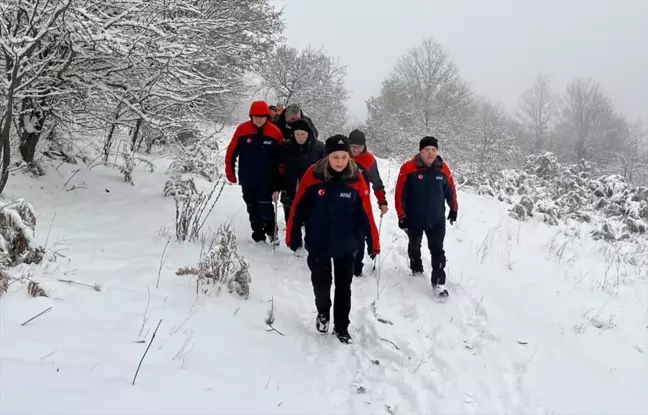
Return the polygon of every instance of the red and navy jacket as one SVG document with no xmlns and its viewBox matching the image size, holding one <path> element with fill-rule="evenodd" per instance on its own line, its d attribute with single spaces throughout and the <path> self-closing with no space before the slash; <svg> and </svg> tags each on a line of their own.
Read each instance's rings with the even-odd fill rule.
<svg viewBox="0 0 648 415">
<path fill-rule="evenodd" d="M 375 157 L 369 152 L 366 149 L 356 157 L 351 156 L 358 164 L 361 172 L 364 177 L 366 182 L 371 184 L 379 206 L 387 206 L 388 204 L 386 198 L 385 188 L 380 175 Z"/>
<path fill-rule="evenodd" d="M 268 120 L 261 128 L 255 126 L 250 120 L 238 126 L 226 151 L 226 175 L 228 180 L 233 183 L 237 182 L 235 172 L 237 157 L 239 161 L 238 174 L 238 181 L 241 186 L 249 187 L 269 187 L 273 190 L 279 190 L 280 149 L 283 141 L 282 131 Z M 256 101 L 251 105 L 250 116 L 259 114 L 267 109 L 267 105 L 262 101 Z M 270 114 L 268 109 L 268 119 Z"/>
<path fill-rule="evenodd" d="M 454 211 L 458 211 L 457 193 L 454 180 L 450 169 L 439 155 L 429 168 L 423 162 L 419 153 L 414 158 L 404 163 L 401 167 L 398 178 L 395 193 L 395 207 L 399 219 L 405 219 L 409 229 L 425 229 L 445 223 L 445 202 Z"/>
<path fill-rule="evenodd" d="M 367 235 L 370 254 L 380 254 L 379 237 L 372 212 L 368 186 L 363 177 L 357 170 L 356 166 L 350 165 L 338 178 L 334 175 L 331 180 L 325 181 L 324 169 L 328 168 L 327 159 L 322 159 L 306 171 L 299 185 L 297 193 L 291 209 L 286 231 L 286 244 L 292 249 L 297 248 L 301 241 L 301 226 L 305 224 L 305 248 L 310 254 L 323 257 L 340 257 L 350 255 L 363 247 L 358 244 L 357 235 L 361 232 Z"/>
</svg>

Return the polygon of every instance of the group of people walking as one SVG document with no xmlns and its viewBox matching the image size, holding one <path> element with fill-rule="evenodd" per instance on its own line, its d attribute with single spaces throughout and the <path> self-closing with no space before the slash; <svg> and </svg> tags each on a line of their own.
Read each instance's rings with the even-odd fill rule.
<svg viewBox="0 0 648 415">
<path fill-rule="evenodd" d="M 316 327 L 319 332 L 327 334 L 333 306 L 333 331 L 342 343 L 348 343 L 352 340 L 348 330 L 351 304 L 351 285 L 354 276 L 362 277 L 365 245 L 371 260 L 380 254 L 380 234 L 374 218 L 369 189 L 371 185 L 382 217 L 389 211 L 386 193 L 375 158 L 367 149 L 365 133 L 356 129 L 348 135 L 336 134 L 322 142 L 318 140 L 319 131 L 298 105 L 292 104 L 279 111 L 272 109 L 264 100 L 251 103 L 248 120 L 238 126 L 226 151 L 226 178 L 232 183 L 239 183 L 247 210 L 254 241 L 278 244 L 277 203 L 282 202 L 286 226 L 285 243 L 293 251 L 306 250 L 317 310 Z M 407 233 L 409 265 L 413 275 L 422 275 L 424 271 L 421 255 L 422 235 L 426 236 L 432 260 L 431 282 L 435 295 L 448 296 L 445 286 L 445 203 L 450 207 L 447 221 L 456 222 L 458 209 L 456 189 L 451 171 L 438 154 L 438 139 L 427 135 L 419 142 L 419 152 L 401 166 L 395 189 L 395 206 L 399 227 Z M 334 305 L 329 292 L 335 283 Z"/>
</svg>

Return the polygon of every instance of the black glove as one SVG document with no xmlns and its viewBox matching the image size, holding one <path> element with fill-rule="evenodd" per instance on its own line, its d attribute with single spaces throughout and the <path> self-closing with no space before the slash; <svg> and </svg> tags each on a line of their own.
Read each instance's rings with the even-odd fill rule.
<svg viewBox="0 0 648 415">
<path fill-rule="evenodd" d="M 401 218 L 399 218 L 398 225 L 400 229 L 407 230 L 407 222 L 405 217 Z"/>
<path fill-rule="evenodd" d="M 453 210 L 451 210 L 448 215 L 448 220 L 450 221 L 451 225 L 456 221 L 457 217 L 457 211 Z"/>
</svg>

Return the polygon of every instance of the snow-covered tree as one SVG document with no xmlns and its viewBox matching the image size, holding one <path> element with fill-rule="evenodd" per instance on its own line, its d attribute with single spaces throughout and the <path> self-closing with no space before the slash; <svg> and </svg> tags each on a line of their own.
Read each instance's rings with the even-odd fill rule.
<svg viewBox="0 0 648 415">
<path fill-rule="evenodd" d="M 28 114 L 34 111 L 34 102 L 42 100 L 44 95 L 33 88 L 43 73 L 56 64 L 60 54 L 56 53 L 65 43 L 65 39 L 55 36 L 55 32 L 59 30 L 64 15 L 73 0 L 49 2 L 42 4 L 37 1 L 4 1 L 0 13 L 0 57 L 4 65 L 4 75 L 0 84 L 0 101 L 3 105 L 3 112 L 0 121 L 0 141 L 3 153 L 0 183 L 0 192 L 4 189 L 8 178 L 7 169 L 10 162 L 10 143 L 11 131 L 17 106 L 21 105 L 24 111 Z M 35 123 L 29 120 L 22 120 L 22 128 L 25 133 L 20 145 L 21 151 L 30 163 L 33 159 L 33 154 L 27 149 L 28 143 L 24 142 L 25 137 L 28 141 L 34 129 L 39 128 L 41 123 L 38 119 Z M 25 100 L 32 104 L 27 106 Z M 18 113 L 18 118 L 23 115 Z"/>
<path fill-rule="evenodd" d="M 579 162 L 586 160 L 597 162 L 602 162 L 608 157 L 604 154 L 618 146 L 626 123 L 615 111 L 611 99 L 605 95 L 599 84 L 594 80 L 577 78 L 568 84 L 564 96 L 557 126 L 557 140 L 554 144 L 564 154 L 570 157 L 571 161 Z M 605 148 L 606 152 L 598 151 Z"/>
<path fill-rule="evenodd" d="M 518 117 L 520 121 L 524 126 L 531 139 L 531 144 L 529 149 L 537 153 L 543 150 L 559 108 L 560 99 L 558 95 L 552 92 L 549 79 L 546 75 L 538 75 L 531 87 L 524 91 L 520 99 Z"/>
<path fill-rule="evenodd" d="M 43 3 L 37 0 L 5 0 L 0 3 L 0 55 L 7 73 L 0 85 L 0 102 L 5 109 L 0 120 L 0 138 L 6 151 L 3 157 L 5 167 L 9 161 L 8 151 L 12 125 L 19 125 L 21 155 L 28 164 L 33 163 L 36 146 L 41 136 L 49 135 L 54 128 L 64 128 L 71 125 L 86 128 L 108 128 L 105 150 L 106 154 L 110 151 L 116 130 L 130 130 L 133 146 L 144 129 L 158 136 L 173 136 L 203 120 L 227 122 L 234 103 L 243 90 L 242 75 L 260 64 L 271 50 L 283 28 L 280 12 L 276 12 L 268 0 L 225 0 L 217 2 L 206 0 L 100 0 L 90 2 L 79 0 L 58 0 Z M 6 181 L 5 173 L 0 189 Z"/>
<path fill-rule="evenodd" d="M 346 73 L 346 67 L 340 65 L 336 58 L 329 56 L 323 48 L 315 50 L 310 47 L 301 50 L 281 44 L 276 50 L 270 59 L 257 70 L 262 79 L 261 88 L 275 97 L 285 105 L 292 103 L 298 103 L 313 121 L 322 136 L 330 135 L 342 132 L 347 121 L 347 110 L 348 92 L 344 85 Z"/>
<path fill-rule="evenodd" d="M 621 136 L 622 149 L 613 153 L 613 159 L 617 162 L 621 172 L 626 180 L 630 183 L 641 183 L 642 176 L 647 172 L 648 162 L 646 148 L 646 139 L 647 135 L 643 128 L 641 120 L 638 120 L 627 127 L 625 133 Z"/>
<path fill-rule="evenodd" d="M 468 147 L 466 154 L 470 154 L 473 166 L 479 172 L 487 172 L 498 171 L 516 162 L 518 158 L 518 148 L 514 134 L 512 121 L 504 109 L 499 105 L 487 100 L 480 100 L 474 103 L 469 130 L 465 142 Z"/>
<path fill-rule="evenodd" d="M 380 94 L 367 100 L 368 116 L 367 122 L 370 139 L 376 141 L 377 148 L 386 154 L 397 155 L 408 155 L 414 150 L 416 142 L 425 135 L 433 135 L 438 137 L 446 149 L 453 151 L 458 140 L 463 132 L 471 101 L 471 93 L 468 83 L 460 76 L 458 68 L 440 44 L 432 39 L 427 39 L 421 45 L 412 48 L 399 59 L 389 77 L 383 81 Z"/>
</svg>

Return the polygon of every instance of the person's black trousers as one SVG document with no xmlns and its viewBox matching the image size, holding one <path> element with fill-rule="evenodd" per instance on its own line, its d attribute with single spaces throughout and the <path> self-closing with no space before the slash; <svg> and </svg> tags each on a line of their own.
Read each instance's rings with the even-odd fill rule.
<svg viewBox="0 0 648 415">
<path fill-rule="evenodd" d="M 274 238 L 276 225 L 272 196 L 273 191 L 270 188 L 245 186 L 247 187 L 242 187 L 243 200 L 245 201 L 251 227 L 253 232 L 252 237 L 256 242 L 265 240 L 267 234 L 271 239 Z"/>
<path fill-rule="evenodd" d="M 348 328 L 349 322 L 349 315 L 351 307 L 351 286 L 353 278 L 354 258 L 354 254 L 336 258 L 324 257 L 320 257 L 309 254 L 307 260 L 308 265 L 311 272 L 311 279 L 315 296 L 315 301 L 318 313 L 323 314 L 330 317 L 331 299 L 330 293 L 333 279 L 335 283 L 335 287 L 333 307 L 333 318 L 335 328 L 344 329 Z"/>
<path fill-rule="evenodd" d="M 445 228 L 445 223 L 443 223 L 427 229 L 408 229 L 407 233 L 409 238 L 408 249 L 408 253 L 411 271 L 417 273 L 421 273 L 424 271 L 421 257 L 421 247 L 423 234 L 426 235 L 427 242 L 431 257 L 432 269 L 432 285 L 444 285 L 446 279 L 445 270 L 446 260 L 444 248 Z"/>
</svg>

